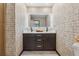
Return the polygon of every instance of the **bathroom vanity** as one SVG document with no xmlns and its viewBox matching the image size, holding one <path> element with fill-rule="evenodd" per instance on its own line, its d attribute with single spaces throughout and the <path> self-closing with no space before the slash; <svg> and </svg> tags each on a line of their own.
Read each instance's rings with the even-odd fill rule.
<svg viewBox="0 0 79 59">
<path fill-rule="evenodd" d="M 33 51 L 51 51 L 49 50 L 53 51 L 51 50 L 56 50 L 56 32 L 53 32 L 54 28 L 52 28 L 53 26 L 52 25 L 51 16 L 48 14 L 30 14 L 28 17 L 28 23 L 27 21 L 28 25 L 25 29 L 24 33 L 23 34 L 23 49 L 26 51 L 30 50 Z"/>
<path fill-rule="evenodd" d="M 51 51 L 56 50 L 56 33 L 23 33 L 23 47 L 24 51 L 29 51 L 27 50 L 31 51 L 29 50 L 34 51 Z"/>
</svg>

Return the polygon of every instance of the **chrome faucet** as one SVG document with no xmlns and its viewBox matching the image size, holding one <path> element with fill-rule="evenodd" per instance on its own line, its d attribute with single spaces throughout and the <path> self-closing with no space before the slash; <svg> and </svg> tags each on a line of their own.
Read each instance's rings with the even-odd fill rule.
<svg viewBox="0 0 79 59">
<path fill-rule="evenodd" d="M 46 33 L 48 31 L 48 27 L 46 27 Z"/>
<path fill-rule="evenodd" d="M 31 33 L 33 30 L 31 26 L 31 28 Z"/>
</svg>

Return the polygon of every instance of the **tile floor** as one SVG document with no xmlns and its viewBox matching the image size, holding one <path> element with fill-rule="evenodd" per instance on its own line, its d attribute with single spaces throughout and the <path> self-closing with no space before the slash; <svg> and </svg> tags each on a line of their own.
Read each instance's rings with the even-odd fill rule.
<svg viewBox="0 0 79 59">
<path fill-rule="evenodd" d="M 57 51 L 24 51 L 21 56 L 57 56 L 59 55 L 55 52 Z"/>
</svg>

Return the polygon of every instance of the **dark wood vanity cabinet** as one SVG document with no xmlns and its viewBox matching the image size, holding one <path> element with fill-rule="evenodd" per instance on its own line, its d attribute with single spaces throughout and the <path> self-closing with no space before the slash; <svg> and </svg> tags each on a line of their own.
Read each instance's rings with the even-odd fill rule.
<svg viewBox="0 0 79 59">
<path fill-rule="evenodd" d="M 42 51 L 47 51 L 45 50 L 49 51 L 52 50 L 56 50 L 56 34 L 54 33 L 24 33 L 23 36 L 23 49 L 27 51 L 28 50 L 35 51 L 39 51 L 37 50 Z"/>
</svg>

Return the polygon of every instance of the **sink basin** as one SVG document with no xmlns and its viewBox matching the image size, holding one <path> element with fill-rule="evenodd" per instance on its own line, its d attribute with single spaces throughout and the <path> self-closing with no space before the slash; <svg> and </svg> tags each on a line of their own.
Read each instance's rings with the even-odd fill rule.
<svg viewBox="0 0 79 59">
<path fill-rule="evenodd" d="M 31 32 L 34 32 L 32 31 L 37 32 L 47 32 L 48 31 L 48 27 L 40 27 L 32 28 L 31 26 Z"/>
<path fill-rule="evenodd" d="M 28 30 L 24 30 L 23 33 L 55 33 L 57 32 L 53 29 L 49 30 L 51 29 L 45 28 L 40 28 L 42 27 L 38 28 L 31 28 L 31 31 L 30 28 Z"/>
<path fill-rule="evenodd" d="M 36 32 L 44 32 L 41 30 L 36 30 Z"/>
</svg>

